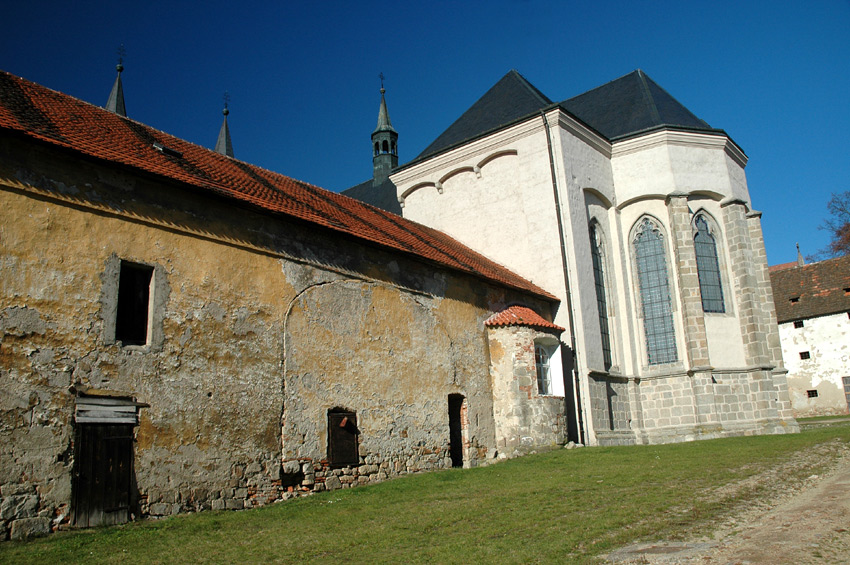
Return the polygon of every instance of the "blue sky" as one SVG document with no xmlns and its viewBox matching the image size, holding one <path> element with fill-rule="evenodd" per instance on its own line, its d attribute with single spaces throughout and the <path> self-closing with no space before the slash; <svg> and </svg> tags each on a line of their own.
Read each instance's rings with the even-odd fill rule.
<svg viewBox="0 0 850 565">
<path fill-rule="evenodd" d="M 819 229 L 831 193 L 850 190 L 850 152 L 844 139 L 850 131 L 850 1 L 754 2 L 741 1 L 595 2 L 492 1 L 488 2 L 217 2 L 53 2 L 33 0 L 6 3 L 0 45 L 0 68 L 98 105 L 105 103 L 114 78 L 117 46 L 126 47 L 124 82 L 128 116 L 200 145 L 213 146 L 220 126 L 223 91 L 230 92 L 230 123 L 235 157 L 336 191 L 371 178 L 370 134 L 377 122 L 379 73 L 386 74 L 387 99 L 393 125 L 399 132 L 400 162 L 412 159 L 506 72 L 515 68 L 550 98 L 561 101 L 640 68 L 704 121 L 727 132 L 749 155 L 748 181 L 754 207 L 761 211 L 769 263 L 794 261 L 796 241 L 807 255 L 826 245 L 828 235 Z"/>
</svg>

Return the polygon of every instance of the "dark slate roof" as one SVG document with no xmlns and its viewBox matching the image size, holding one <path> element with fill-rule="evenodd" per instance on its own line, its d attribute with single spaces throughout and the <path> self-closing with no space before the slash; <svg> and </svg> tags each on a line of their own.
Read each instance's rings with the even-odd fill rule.
<svg viewBox="0 0 850 565">
<path fill-rule="evenodd" d="M 611 82 L 559 103 L 560 107 L 611 141 L 653 129 L 667 127 L 719 132 L 697 117 L 639 69 Z M 432 143 L 412 162 L 416 162 L 447 149 L 538 113 L 554 103 L 516 71 L 512 70 L 503 77 Z"/>
<path fill-rule="evenodd" d="M 506 74 L 419 155 L 418 159 L 437 153 L 449 147 L 476 137 L 486 132 L 499 128 L 527 115 L 538 112 L 542 108 L 553 104 L 550 100 L 514 69 Z"/>
<path fill-rule="evenodd" d="M 710 126 L 692 113 L 650 78 L 640 69 L 580 95 L 561 102 L 562 107 L 611 141 L 647 130 L 665 126 L 693 129 L 711 130 Z"/>
<path fill-rule="evenodd" d="M 554 301 L 556 297 L 527 280 L 460 243 L 442 232 L 392 214 L 350 198 L 223 155 L 42 86 L 0 71 L 0 133 L 19 136 L 63 150 L 79 157 L 128 168 L 136 172 L 179 183 L 211 197 L 219 197 L 246 204 L 263 213 L 299 221 L 352 238 L 507 287 L 517 289 Z"/>
<path fill-rule="evenodd" d="M 829 315 L 846 311 L 850 313 L 850 255 L 807 265 L 781 269 L 770 269 L 770 275 L 778 323 Z"/>
<path fill-rule="evenodd" d="M 345 190 L 340 193 L 347 196 L 400 216 L 402 215 L 402 209 L 397 197 L 397 187 L 388 177 L 378 186 L 373 186 L 373 180 L 371 179 Z"/>
</svg>

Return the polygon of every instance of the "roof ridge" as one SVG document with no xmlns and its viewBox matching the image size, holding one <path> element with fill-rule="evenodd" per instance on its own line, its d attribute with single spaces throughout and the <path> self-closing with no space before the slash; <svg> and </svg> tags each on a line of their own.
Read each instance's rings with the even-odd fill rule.
<svg viewBox="0 0 850 565">
<path fill-rule="evenodd" d="M 659 123 L 663 123 L 654 98 L 649 90 L 649 87 L 647 83 L 647 76 L 639 69 L 635 71 L 641 86 L 641 91 L 644 96 L 645 102 L 650 111 L 651 117 Z"/>
<path fill-rule="evenodd" d="M 457 273 L 552 301 L 559 300 L 554 295 L 530 281 L 445 234 L 336 192 L 237 159 L 224 156 L 207 147 L 178 137 L 132 119 L 117 115 L 91 103 L 75 98 L 4 71 L 0 71 L 0 130 L 8 135 L 24 136 L 32 142 L 69 151 L 83 158 L 133 170 L 139 174 L 179 184 L 189 189 L 197 189 L 212 198 L 225 198 L 289 221 L 303 222 L 316 228 L 330 230 L 358 241 L 362 245 L 370 245 Z M 158 150 L 154 143 L 168 146 L 173 152 Z M 26 103 L 23 108 L 15 104 L 18 97 Z"/>
</svg>

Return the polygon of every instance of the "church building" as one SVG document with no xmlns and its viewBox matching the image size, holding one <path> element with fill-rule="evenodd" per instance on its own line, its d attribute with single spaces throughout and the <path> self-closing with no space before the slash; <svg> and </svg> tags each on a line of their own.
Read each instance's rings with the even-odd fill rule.
<svg viewBox="0 0 850 565">
<path fill-rule="evenodd" d="M 501 79 L 413 160 L 392 170 L 388 182 L 378 182 L 378 161 L 385 156 L 375 145 L 376 181 L 371 194 L 360 185 L 344 193 L 381 206 L 388 200 L 386 190 L 392 189 L 404 217 L 440 230 L 556 295 L 562 302 L 553 321 L 566 329 L 558 349 L 566 375 L 537 384 L 536 395 L 566 396 L 572 440 L 589 444 L 653 443 L 719 437 L 731 434 L 795 431 L 797 426 L 791 415 L 759 214 L 752 205 L 745 174 L 747 156 L 725 131 L 710 127 L 639 70 L 575 97 L 555 103 L 514 70 Z M 389 121 L 382 91 L 379 125 Z M 554 351 L 538 345 L 538 355 L 547 356 Z M 393 129 L 393 159 L 397 137 Z"/>
</svg>

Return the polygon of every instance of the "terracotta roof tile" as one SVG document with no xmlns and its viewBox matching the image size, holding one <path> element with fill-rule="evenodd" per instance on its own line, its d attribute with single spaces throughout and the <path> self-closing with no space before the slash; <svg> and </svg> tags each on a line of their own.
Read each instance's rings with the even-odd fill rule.
<svg viewBox="0 0 850 565">
<path fill-rule="evenodd" d="M 493 315 L 485 321 L 485 326 L 492 327 L 515 326 L 528 326 L 532 327 L 556 330 L 561 333 L 565 329 L 546 320 L 530 308 L 523 306 L 515 305 L 507 308 Z"/>
<path fill-rule="evenodd" d="M 850 255 L 803 266 L 770 271 L 774 300 L 779 323 L 828 315 L 850 310 Z"/>
<path fill-rule="evenodd" d="M 0 130 L 13 131 L 48 144 L 65 148 L 89 157 L 122 165 L 169 179 L 222 196 L 251 204 L 268 212 L 298 219 L 431 262 L 505 286 L 525 291 L 552 300 L 556 297 L 525 279 L 438 231 L 336 193 L 225 156 L 0 70 Z M 162 151 L 155 149 L 154 142 L 169 149 Z"/>
</svg>

